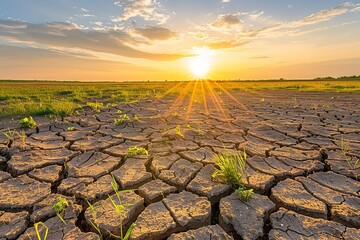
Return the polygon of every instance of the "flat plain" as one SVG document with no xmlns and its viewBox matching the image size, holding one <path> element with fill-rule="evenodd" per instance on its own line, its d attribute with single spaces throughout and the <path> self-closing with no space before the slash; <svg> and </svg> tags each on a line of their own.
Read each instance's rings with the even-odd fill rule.
<svg viewBox="0 0 360 240">
<path fill-rule="evenodd" d="M 42 240 L 48 228 L 47 239 L 100 239 L 115 239 L 135 223 L 130 239 L 148 240 L 163 239 L 360 239 L 360 231 L 360 86 L 359 81 L 263 82 L 199 82 L 119 83 L 46 83 L 40 84 L 17 82 L 2 82 L 1 89 L 0 152 L 0 239 L 39 239 L 38 232 Z M 212 175 L 215 170 L 214 156 L 224 151 L 236 154 L 246 152 L 247 171 L 242 183 L 255 192 L 249 200 L 243 202 L 230 186 L 213 180 Z M 24 130 L 19 127 L 19 119 L 31 115 L 37 123 L 36 127 Z M 69 204 L 58 216 L 52 207 L 63 196 Z M 136 147 L 147 151 L 134 156 L 128 151 Z M 124 208 L 119 221 L 119 213 L 111 201 Z M 114 179 L 120 191 L 121 200 L 117 198 Z"/>
</svg>

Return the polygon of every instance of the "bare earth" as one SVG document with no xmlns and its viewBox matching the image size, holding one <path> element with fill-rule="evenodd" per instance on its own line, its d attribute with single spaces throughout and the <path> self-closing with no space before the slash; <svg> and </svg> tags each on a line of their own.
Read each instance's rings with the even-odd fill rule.
<svg viewBox="0 0 360 240">
<path fill-rule="evenodd" d="M 121 189 L 136 189 L 136 191 L 122 193 L 121 202 L 127 205 L 123 218 L 123 228 L 125 232 L 132 222 L 137 223 L 130 239 L 194 239 L 199 240 L 220 239 L 360 239 L 360 163 L 354 164 L 360 156 L 360 94 L 318 93 L 287 91 L 265 91 L 256 93 L 238 92 L 230 96 L 225 93 L 217 93 L 212 97 L 206 95 L 206 103 L 202 97 L 189 101 L 189 97 L 154 99 L 102 109 L 98 114 L 90 109 L 78 116 L 67 117 L 57 121 L 35 118 L 39 128 L 28 130 L 25 144 L 18 139 L 12 144 L 4 136 L 0 136 L 0 239 L 38 239 L 32 224 L 41 221 L 49 228 L 48 240 L 71 239 L 98 239 L 94 225 L 98 226 L 104 238 L 109 240 L 120 233 L 119 219 L 108 196 L 115 194 L 110 184 L 113 175 Z M 212 181 L 211 175 L 215 169 L 212 156 L 227 149 L 232 152 L 247 151 L 249 170 L 243 182 L 257 193 L 248 201 L 243 203 L 229 186 Z M 60 195 L 66 196 L 70 205 L 62 214 L 66 225 L 57 217 L 51 207 Z M 149 152 L 149 156 L 141 155 L 126 159 L 128 147 L 145 147 Z M 118 109 L 131 118 L 118 126 L 114 124 L 114 119 L 119 117 Z M 18 122 L 0 122 L 0 130 L 18 127 Z M 341 138 L 346 142 L 347 157 L 343 153 L 341 147 Z M 93 204 L 95 211 L 91 211 L 85 200 Z M 175 131 L 176 125 L 180 125 L 182 136 Z M 132 120 L 136 114 L 140 121 Z"/>
</svg>

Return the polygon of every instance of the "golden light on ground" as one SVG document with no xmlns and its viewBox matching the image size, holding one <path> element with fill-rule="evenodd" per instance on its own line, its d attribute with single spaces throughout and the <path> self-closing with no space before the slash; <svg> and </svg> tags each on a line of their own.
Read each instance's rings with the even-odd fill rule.
<svg viewBox="0 0 360 240">
<path fill-rule="evenodd" d="M 195 79 L 203 79 L 207 77 L 211 66 L 211 63 L 212 51 L 207 48 L 194 48 L 192 52 L 192 53 L 196 55 L 195 57 L 190 58 L 189 62 L 188 62 L 190 70 L 192 74 Z"/>
</svg>

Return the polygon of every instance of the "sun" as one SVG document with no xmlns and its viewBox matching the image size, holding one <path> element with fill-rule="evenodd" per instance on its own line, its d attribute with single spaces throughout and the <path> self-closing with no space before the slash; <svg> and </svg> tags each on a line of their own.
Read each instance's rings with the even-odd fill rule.
<svg viewBox="0 0 360 240">
<path fill-rule="evenodd" d="M 210 69 L 211 63 L 211 52 L 209 49 L 205 48 L 194 48 L 192 52 L 197 56 L 191 58 L 189 61 L 189 66 L 190 70 L 195 78 L 199 79 L 200 78 L 205 78 L 208 74 Z"/>
</svg>

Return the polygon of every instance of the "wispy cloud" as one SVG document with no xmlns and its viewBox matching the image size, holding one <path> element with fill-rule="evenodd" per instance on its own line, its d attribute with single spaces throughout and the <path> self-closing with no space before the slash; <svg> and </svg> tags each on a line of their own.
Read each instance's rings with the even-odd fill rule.
<svg viewBox="0 0 360 240">
<path fill-rule="evenodd" d="M 169 17 L 166 13 L 160 12 L 161 4 L 155 0 L 121 0 L 114 3 L 114 4 L 122 8 L 123 8 L 123 14 L 117 17 L 112 19 L 112 21 L 117 22 L 124 21 L 130 19 L 134 17 L 140 17 L 148 21 L 154 21 L 158 23 L 159 24 L 163 24 L 167 21 Z"/>
<path fill-rule="evenodd" d="M 134 28 L 133 31 L 134 33 L 139 35 L 149 40 L 154 41 L 162 41 L 180 37 L 180 34 L 171 30 L 167 28 L 156 26 L 146 26 L 148 27 L 138 28 Z"/>
<path fill-rule="evenodd" d="M 125 32 L 117 31 L 97 32 L 99 31 L 84 31 L 73 24 L 60 22 L 37 24 L 15 21 L 0 20 L 0 39 L 6 40 L 12 42 L 31 44 L 38 44 L 47 48 L 67 48 L 71 53 L 71 49 L 91 51 L 101 53 L 113 54 L 133 58 L 142 58 L 161 61 L 170 60 L 174 60 L 189 56 L 188 54 L 154 53 L 150 53 L 139 50 L 133 47 L 145 43 L 149 44 L 149 42 L 137 39 Z"/>
</svg>

